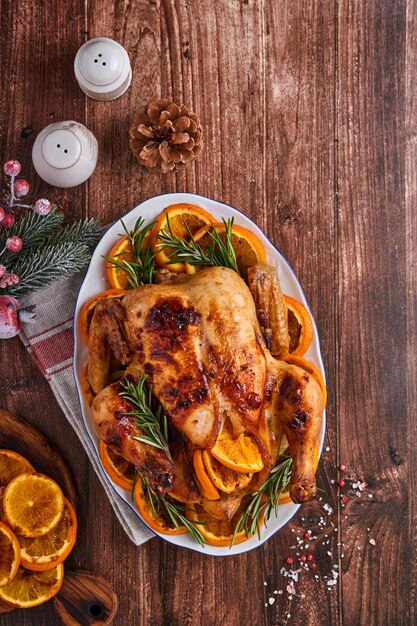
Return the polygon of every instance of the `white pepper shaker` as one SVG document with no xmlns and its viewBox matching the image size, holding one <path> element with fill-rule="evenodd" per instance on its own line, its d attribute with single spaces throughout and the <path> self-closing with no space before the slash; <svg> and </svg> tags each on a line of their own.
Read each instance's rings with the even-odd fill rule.
<svg viewBox="0 0 417 626">
<path fill-rule="evenodd" d="M 119 43 L 109 38 L 102 37 L 88 40 L 78 51 L 74 63 L 75 76 L 82 91 L 92 98 L 98 100 L 109 101 L 119 97 L 127 90 L 131 82 L 132 74 L 129 57 L 125 49 Z"/>
<path fill-rule="evenodd" d="M 97 141 L 93 133 L 80 123 L 73 121 L 65 121 L 51 124 L 44 128 L 36 137 L 32 151 L 32 159 L 35 169 L 40 177 L 51 185 L 58 187 L 73 187 L 79 185 L 89 178 L 94 171 L 97 163 L 98 153 L 98 146 Z"/>
</svg>

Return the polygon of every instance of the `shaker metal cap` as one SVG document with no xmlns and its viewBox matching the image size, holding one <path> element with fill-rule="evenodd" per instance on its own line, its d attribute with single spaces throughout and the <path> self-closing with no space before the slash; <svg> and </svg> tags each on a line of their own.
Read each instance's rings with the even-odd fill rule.
<svg viewBox="0 0 417 626">
<path fill-rule="evenodd" d="M 98 100 L 112 100 L 123 94 L 130 85 L 132 75 L 129 57 L 125 49 L 117 42 L 109 38 L 101 37 L 87 41 L 78 51 L 74 63 L 75 76 L 82 91 L 91 97 Z"/>
<path fill-rule="evenodd" d="M 93 173 L 96 166 L 98 154 L 98 145 L 95 136 L 83 125 L 74 121 L 66 121 L 51 124 L 44 128 L 38 135 L 35 140 L 32 151 L 32 158 L 35 169 L 40 177 L 51 185 L 58 187 L 72 187 L 82 183 Z"/>
</svg>

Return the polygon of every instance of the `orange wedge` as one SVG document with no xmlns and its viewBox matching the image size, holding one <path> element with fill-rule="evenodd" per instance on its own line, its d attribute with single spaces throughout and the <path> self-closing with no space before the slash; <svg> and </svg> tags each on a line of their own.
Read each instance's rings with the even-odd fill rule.
<svg viewBox="0 0 417 626">
<path fill-rule="evenodd" d="M 243 506 L 241 505 L 236 513 L 230 521 L 217 519 L 208 514 L 200 504 L 189 504 L 187 508 L 186 515 L 189 520 L 195 524 L 202 534 L 207 544 L 221 547 L 230 546 L 237 523 L 243 511 Z M 238 544 L 248 539 L 250 535 L 246 536 L 245 531 L 241 530 L 236 536 L 234 541 L 234 545 Z"/>
<path fill-rule="evenodd" d="M 134 262 L 134 255 L 132 246 L 128 237 L 121 237 L 114 245 L 107 256 L 113 258 L 115 258 L 119 261 Z M 106 277 L 111 287 L 117 289 L 128 289 L 129 287 L 128 276 L 124 270 L 116 267 L 112 264 L 106 261 Z"/>
<path fill-rule="evenodd" d="M 203 450 L 195 450 L 193 457 L 193 463 L 196 475 L 201 487 L 200 491 L 201 491 L 203 496 L 209 500 L 216 500 L 220 498 L 220 495 L 218 491 L 212 481 L 208 475 L 203 459 Z"/>
<path fill-rule="evenodd" d="M 121 487 L 125 489 L 131 490 L 133 486 L 135 473 L 135 469 L 134 465 L 119 455 L 115 453 L 107 446 L 103 440 L 100 440 L 99 445 L 99 455 L 105 469 L 111 480 Z"/>
<path fill-rule="evenodd" d="M 189 230 L 193 235 L 203 227 L 215 222 L 214 217 L 204 209 L 196 205 L 184 203 L 168 206 L 159 216 L 156 223 L 151 232 L 151 246 L 153 251 L 156 255 L 156 261 L 160 266 L 165 267 L 172 272 L 178 273 L 185 272 L 185 265 L 182 263 L 169 264 L 170 258 L 169 256 L 170 252 L 169 248 L 162 249 L 157 236 L 162 230 L 168 231 L 168 224 L 167 215 L 173 235 L 189 240 Z"/>
<path fill-rule="evenodd" d="M 239 489 L 242 489 L 248 485 L 253 477 L 253 473 L 240 473 L 233 470 L 218 461 L 212 454 L 210 450 L 204 450 L 202 454 L 205 469 L 208 475 L 215 487 L 225 493 L 231 493 Z"/>
<path fill-rule="evenodd" d="M 24 473 L 13 479 L 6 488 L 4 495 L 3 508 L 9 525 L 15 533 L 27 537 L 38 537 L 44 535 L 57 526 L 64 512 L 64 497 L 58 484 L 50 478 L 42 474 L 36 473 Z"/>
<path fill-rule="evenodd" d="M 258 263 L 266 261 L 266 256 L 264 248 L 261 242 L 256 235 L 247 229 L 237 225 L 233 225 L 232 232 L 231 243 L 236 255 L 237 265 L 240 270 L 244 270 Z M 215 224 L 206 226 L 200 229 L 194 236 L 195 242 L 199 244 L 204 251 L 208 251 L 213 244 L 213 240 L 209 233 L 215 227 L 223 242 L 225 241 L 226 225 L 222 222 L 216 222 Z M 196 266 L 192 266 L 187 263 L 186 268 L 187 273 L 192 274 L 197 270 Z"/>
<path fill-rule="evenodd" d="M 258 472 L 263 469 L 264 463 L 258 446 L 252 438 L 243 432 L 237 439 L 233 438 L 232 434 L 227 428 L 223 428 L 215 445 L 210 451 L 214 458 L 222 464 L 236 472 L 244 474 Z"/>
<path fill-rule="evenodd" d="M 289 352 L 294 355 L 303 356 L 310 345 L 313 337 L 313 324 L 312 319 L 308 311 L 304 305 L 298 301 L 288 296 L 284 296 L 288 312 L 288 327 L 290 338 Z"/>
<path fill-rule="evenodd" d="M 20 562 L 20 549 L 18 541 L 16 537 L 9 527 L 0 522 L 0 588 L 3 587 L 11 582 L 15 576 L 18 570 Z"/>
<path fill-rule="evenodd" d="M 28 569 L 35 571 L 45 571 L 51 569 L 65 560 L 71 551 L 75 544 L 77 531 L 77 520 L 75 512 L 70 502 L 65 498 L 64 512 L 62 517 L 57 526 L 45 535 L 39 537 L 33 538 L 18 536 L 21 554 L 21 565 Z"/>
<path fill-rule="evenodd" d="M 99 293 L 94 296 L 84 305 L 80 315 L 80 328 L 84 341 L 88 345 L 89 330 L 95 307 L 98 301 L 99 300 L 105 298 L 121 298 L 125 295 L 126 291 L 123 289 L 110 289 Z"/>
<path fill-rule="evenodd" d="M 170 520 L 166 519 L 164 515 L 159 511 L 153 511 L 151 504 L 146 495 L 142 485 L 142 481 L 138 479 L 135 484 L 134 491 L 135 500 L 137 504 L 140 514 L 145 522 L 147 524 L 154 530 L 162 534 L 168 534 L 172 535 L 177 534 L 183 534 L 187 532 L 187 529 L 183 526 L 175 527 Z"/>
<path fill-rule="evenodd" d="M 13 606 L 19 608 L 29 608 L 37 606 L 49 600 L 57 594 L 62 584 L 64 575 L 64 568 L 61 563 L 52 569 L 44 572 L 33 572 L 20 566 L 15 577 L 8 585 L 0 588 L 0 599 Z"/>
<path fill-rule="evenodd" d="M 35 471 L 32 465 L 21 455 L 11 450 L 0 449 L 0 519 L 2 519 L 4 511 L 3 510 L 3 499 L 5 488 L 16 476 L 25 472 L 33 472 Z"/>
<path fill-rule="evenodd" d="M 303 369 L 313 376 L 319 384 L 323 394 L 323 403 L 326 407 L 327 396 L 327 392 L 323 377 L 319 370 L 310 362 L 303 357 L 291 354 L 287 354 L 289 355 L 280 356 L 279 359 L 289 364 L 294 365 Z"/>
</svg>

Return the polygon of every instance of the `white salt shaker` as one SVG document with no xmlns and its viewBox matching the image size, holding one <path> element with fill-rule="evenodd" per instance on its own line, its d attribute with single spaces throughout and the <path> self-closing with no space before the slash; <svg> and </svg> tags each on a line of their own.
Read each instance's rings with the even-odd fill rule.
<svg viewBox="0 0 417 626">
<path fill-rule="evenodd" d="M 98 153 L 98 146 L 97 141 L 93 133 L 80 123 L 73 121 L 65 121 L 51 124 L 44 128 L 37 136 L 32 149 L 32 159 L 35 169 L 40 177 L 51 185 L 58 187 L 73 187 L 79 185 L 89 178 L 94 171 L 97 163 Z"/>
<path fill-rule="evenodd" d="M 125 49 L 119 43 L 109 38 L 102 37 L 88 40 L 78 51 L 74 63 L 75 76 L 82 91 L 95 100 L 109 101 L 119 97 L 127 90 L 131 82 L 132 74 L 129 57 Z"/>
</svg>

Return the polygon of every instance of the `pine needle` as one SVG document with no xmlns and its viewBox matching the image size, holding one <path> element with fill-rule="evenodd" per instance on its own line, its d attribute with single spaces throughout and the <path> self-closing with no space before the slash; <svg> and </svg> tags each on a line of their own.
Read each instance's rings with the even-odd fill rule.
<svg viewBox="0 0 417 626">
<path fill-rule="evenodd" d="M 102 234 L 102 230 L 100 222 L 95 218 L 94 218 L 77 221 L 71 224 L 67 224 L 53 235 L 49 240 L 48 243 L 56 245 L 64 242 L 69 243 L 76 242 L 92 247 L 96 245 Z"/>
</svg>

